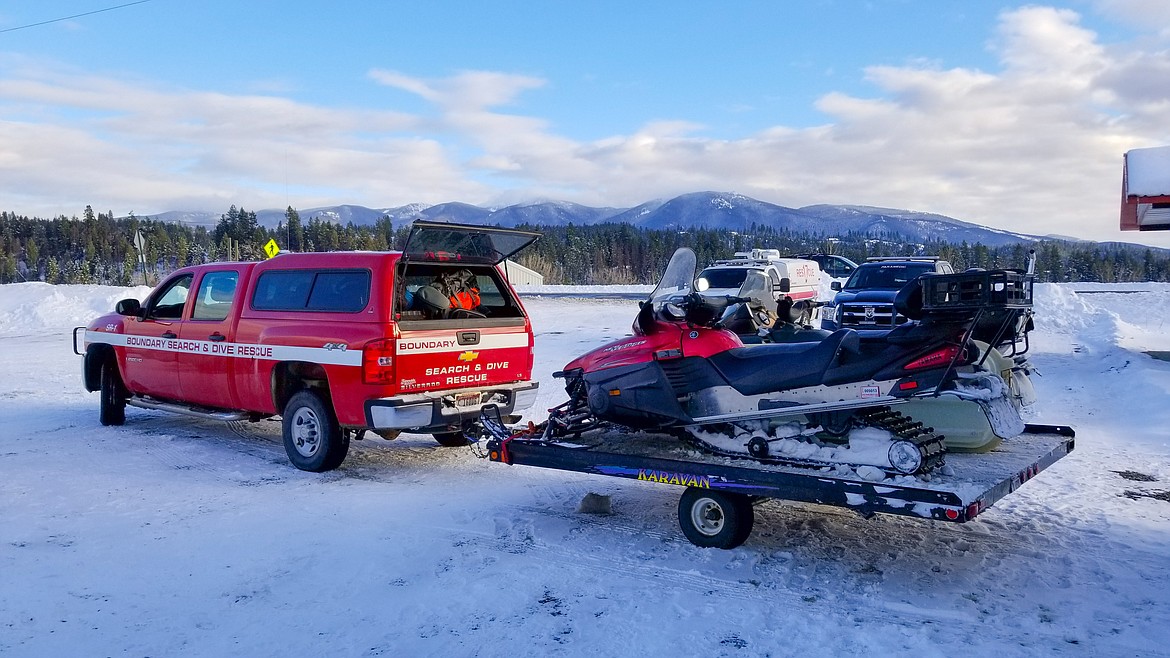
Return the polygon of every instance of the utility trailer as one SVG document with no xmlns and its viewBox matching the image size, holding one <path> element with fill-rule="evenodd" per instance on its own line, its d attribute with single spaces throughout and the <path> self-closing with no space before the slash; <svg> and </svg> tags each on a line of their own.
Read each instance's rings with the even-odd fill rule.
<svg viewBox="0 0 1170 658">
<path fill-rule="evenodd" d="M 855 472 L 768 464 L 707 454 L 669 435 L 600 429 L 570 439 L 550 440 L 520 432 L 507 439 L 491 439 L 487 444 L 487 457 L 495 462 L 603 475 L 685 487 L 679 503 L 678 518 L 685 537 L 697 546 L 729 549 L 741 545 L 750 535 L 754 522 L 753 504 L 769 498 L 822 504 L 852 509 L 867 517 L 881 512 L 964 524 L 1075 449 L 1075 431 L 1069 426 L 1028 424 L 1024 433 L 985 453 L 947 453 L 944 471 L 927 480 L 913 476 L 888 477 L 878 482 L 863 480 Z"/>
</svg>

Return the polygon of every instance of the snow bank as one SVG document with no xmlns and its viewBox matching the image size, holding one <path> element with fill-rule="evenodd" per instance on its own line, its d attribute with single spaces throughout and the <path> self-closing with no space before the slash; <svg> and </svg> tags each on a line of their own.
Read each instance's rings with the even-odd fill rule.
<svg viewBox="0 0 1170 658">
<path fill-rule="evenodd" d="M 142 286 L 126 288 L 113 286 L 87 285 L 57 286 L 39 282 L 0 285 L 0 336 L 26 335 L 86 325 L 93 318 L 112 311 L 117 301 L 132 297 L 143 300 L 150 291 L 149 287 Z"/>
</svg>

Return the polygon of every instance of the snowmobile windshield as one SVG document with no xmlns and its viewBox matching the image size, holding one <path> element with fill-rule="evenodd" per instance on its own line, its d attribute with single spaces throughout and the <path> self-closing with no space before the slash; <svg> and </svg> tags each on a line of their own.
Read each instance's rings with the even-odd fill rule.
<svg viewBox="0 0 1170 658">
<path fill-rule="evenodd" d="M 750 299 L 751 306 L 768 310 L 775 314 L 776 311 L 776 303 L 771 290 L 772 286 L 767 276 L 762 271 L 750 271 L 747 275 L 735 296 Z"/>
<path fill-rule="evenodd" d="M 697 261 L 695 253 L 688 247 L 680 247 L 673 255 L 667 265 L 659 284 L 650 295 L 649 302 L 655 306 L 672 300 L 676 302 L 692 292 L 694 279 L 697 268 Z"/>
</svg>

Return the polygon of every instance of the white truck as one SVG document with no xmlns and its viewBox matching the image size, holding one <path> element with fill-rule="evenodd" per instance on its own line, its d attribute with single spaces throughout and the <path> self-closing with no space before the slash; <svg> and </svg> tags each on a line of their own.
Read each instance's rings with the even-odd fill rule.
<svg viewBox="0 0 1170 658">
<path fill-rule="evenodd" d="M 779 300 L 786 295 L 794 301 L 815 301 L 820 293 L 821 277 L 820 266 L 815 261 L 795 258 L 782 258 L 778 249 L 753 249 L 745 252 L 735 252 L 733 259 L 717 260 L 701 272 L 699 276 L 707 280 L 709 288 L 701 294 L 708 296 L 736 295 L 750 271 L 762 272 L 772 284 L 774 297 Z M 802 318 L 802 324 L 810 324 L 819 314 L 819 306 L 812 303 L 808 318 Z"/>
</svg>

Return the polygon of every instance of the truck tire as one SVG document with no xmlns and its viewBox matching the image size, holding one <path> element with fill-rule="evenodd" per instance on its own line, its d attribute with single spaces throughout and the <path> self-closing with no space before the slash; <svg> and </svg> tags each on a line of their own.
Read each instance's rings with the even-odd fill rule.
<svg viewBox="0 0 1170 658">
<path fill-rule="evenodd" d="M 118 371 L 117 366 L 113 359 L 107 359 L 101 367 L 100 380 L 100 396 L 99 421 L 104 426 L 119 426 L 124 424 L 127 393 Z"/>
<path fill-rule="evenodd" d="M 303 390 L 292 396 L 286 405 L 282 417 L 283 442 L 290 461 L 297 469 L 313 472 L 322 472 L 336 469 L 343 461 L 349 449 L 349 435 L 341 429 L 332 410 L 316 392 Z"/>
<path fill-rule="evenodd" d="M 678 511 L 679 524 L 684 534 L 691 543 L 706 548 L 732 549 L 744 543 L 750 534 L 754 523 L 754 511 L 750 497 L 740 494 L 719 492 L 701 488 L 688 487 L 680 499 Z"/>
</svg>

